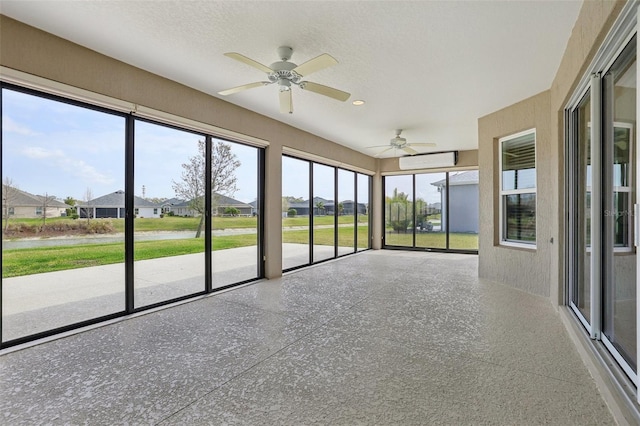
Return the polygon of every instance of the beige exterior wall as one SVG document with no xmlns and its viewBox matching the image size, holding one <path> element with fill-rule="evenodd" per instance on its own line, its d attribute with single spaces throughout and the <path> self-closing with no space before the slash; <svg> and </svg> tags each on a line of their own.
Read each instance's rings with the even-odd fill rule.
<svg viewBox="0 0 640 426">
<path fill-rule="evenodd" d="M 10 219 L 25 218 L 42 218 L 42 215 L 36 215 L 36 206 L 14 206 L 14 214 L 10 215 Z M 46 212 L 46 217 L 48 218 L 59 217 L 66 212 L 66 208 L 51 207 L 47 207 Z"/>
<path fill-rule="evenodd" d="M 479 119 L 478 124 L 479 145 L 478 160 L 480 172 L 480 192 L 481 196 L 479 245 L 480 249 L 479 273 L 481 277 L 499 281 L 535 294 L 550 297 L 553 304 L 563 304 L 564 268 L 564 147 L 564 109 L 568 100 L 610 28 L 624 5 L 625 1 L 586 1 L 583 5 L 569 41 L 558 71 L 549 90 Z M 499 246 L 498 233 L 499 228 L 498 207 L 499 203 L 498 138 L 536 127 L 537 132 L 536 149 L 537 183 L 537 246 L 535 250 Z"/>
<path fill-rule="evenodd" d="M 43 78 L 149 108 L 268 141 L 270 145 L 266 150 L 266 186 L 265 227 L 266 275 L 270 278 L 280 276 L 282 268 L 281 249 L 281 157 L 283 146 L 339 161 L 346 168 L 350 165 L 362 170 L 376 171 L 377 159 L 371 157 L 229 103 L 175 82 L 150 73 L 21 23 L 0 14 L 0 65 Z"/>
</svg>

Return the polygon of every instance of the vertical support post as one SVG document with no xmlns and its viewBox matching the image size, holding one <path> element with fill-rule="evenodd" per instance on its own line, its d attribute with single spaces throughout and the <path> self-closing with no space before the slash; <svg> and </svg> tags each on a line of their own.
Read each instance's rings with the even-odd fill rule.
<svg viewBox="0 0 640 426">
<path fill-rule="evenodd" d="M 134 180 L 135 130 L 135 119 L 132 114 L 126 116 L 125 130 L 126 128 L 125 147 L 125 192 L 124 197 L 125 219 L 125 239 L 124 243 L 125 257 L 125 309 L 127 313 L 133 312 L 135 308 L 134 273 L 134 263 L 135 259 L 134 252 L 134 221 L 135 211 L 134 200 L 135 184 Z"/>
<path fill-rule="evenodd" d="M 212 241 L 212 162 L 212 155 L 213 151 L 212 146 L 213 142 L 211 136 L 207 135 L 205 138 L 205 190 L 204 199 L 205 207 L 204 211 L 205 217 L 205 246 L 204 250 L 205 256 L 205 291 L 208 293 L 212 292 L 213 288 Z"/>
<path fill-rule="evenodd" d="M 338 179 L 339 175 L 337 167 L 334 167 L 334 227 L 334 258 L 338 258 L 338 235 L 339 231 L 338 214 Z"/>
<path fill-rule="evenodd" d="M 266 260 L 264 242 L 265 216 L 265 176 L 265 148 L 261 148 L 257 150 L 258 155 L 257 174 L 257 179 L 258 197 L 256 206 L 257 210 L 257 245 L 258 243 L 257 254 L 258 278 L 265 278 L 265 266 Z M 280 246 L 280 253 L 282 253 L 282 243 Z"/>
<path fill-rule="evenodd" d="M 592 94 L 591 109 L 591 167 L 592 171 L 591 210 L 591 277 L 592 285 L 590 299 L 591 332 L 589 336 L 593 339 L 599 339 L 602 325 L 601 311 L 602 293 L 602 229 L 601 225 L 602 221 L 602 153 L 601 149 L 602 143 L 602 111 L 601 107 L 602 97 L 601 74 L 594 74 L 591 78 L 591 90 Z"/>
<path fill-rule="evenodd" d="M 308 161 L 309 167 L 309 264 L 313 264 L 314 259 L 313 255 L 314 251 L 314 197 L 313 185 L 314 180 L 313 171 L 313 163 Z"/>
</svg>

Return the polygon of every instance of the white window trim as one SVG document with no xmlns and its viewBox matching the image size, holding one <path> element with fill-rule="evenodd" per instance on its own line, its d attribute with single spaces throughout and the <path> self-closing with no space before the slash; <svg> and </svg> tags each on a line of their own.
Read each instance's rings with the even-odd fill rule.
<svg viewBox="0 0 640 426">
<path fill-rule="evenodd" d="M 632 197 L 629 195 L 628 202 L 628 214 L 630 218 L 627 233 L 628 233 L 627 240 L 629 245 L 621 246 L 614 246 L 614 252 L 634 252 L 634 232 L 635 222 L 632 215 L 633 209 Z M 614 122 L 614 128 L 624 128 L 629 129 L 630 146 L 629 151 L 629 173 L 628 180 L 630 183 L 634 175 L 634 159 L 636 154 L 633 149 L 634 145 L 635 131 L 633 124 L 624 122 Z M 616 192 L 623 192 L 632 193 L 632 186 L 614 186 L 613 191 Z"/>
<path fill-rule="evenodd" d="M 537 157 L 537 137 L 536 128 L 532 128 L 520 132 L 503 137 L 498 139 L 499 179 L 499 246 L 524 248 L 529 249 L 537 249 L 537 214 L 538 210 L 537 183 L 538 174 L 537 169 L 538 162 Z M 502 190 L 503 184 L 502 178 L 503 174 L 502 169 L 502 149 L 503 143 L 528 134 L 533 134 L 534 138 L 534 152 L 536 168 L 536 181 L 535 188 L 520 189 L 514 190 Z M 516 195 L 519 194 L 536 194 L 536 241 L 531 243 L 508 240 L 505 239 L 505 214 L 504 210 L 505 208 L 503 199 L 505 195 Z"/>
</svg>

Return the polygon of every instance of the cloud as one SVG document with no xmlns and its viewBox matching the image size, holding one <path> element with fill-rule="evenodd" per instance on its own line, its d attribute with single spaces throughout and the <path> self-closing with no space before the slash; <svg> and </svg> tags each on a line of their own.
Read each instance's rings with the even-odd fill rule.
<svg viewBox="0 0 640 426">
<path fill-rule="evenodd" d="M 27 136 L 34 136 L 39 134 L 25 126 L 23 126 L 15 122 L 14 120 L 7 116 L 2 116 L 2 127 L 3 131 L 14 133 Z"/>
<path fill-rule="evenodd" d="M 106 184 L 111 184 L 116 180 L 112 177 L 100 172 L 94 167 L 82 160 L 69 157 L 61 150 L 50 150 L 40 147 L 27 147 L 22 151 L 24 155 L 31 159 L 40 160 L 48 160 L 55 167 L 66 173 L 79 178 L 89 183 Z"/>
<path fill-rule="evenodd" d="M 28 147 L 23 150 L 23 154 L 29 158 L 34 159 L 44 159 L 59 156 L 65 156 L 62 152 L 58 150 L 54 151 L 45 149 L 40 147 Z"/>
</svg>

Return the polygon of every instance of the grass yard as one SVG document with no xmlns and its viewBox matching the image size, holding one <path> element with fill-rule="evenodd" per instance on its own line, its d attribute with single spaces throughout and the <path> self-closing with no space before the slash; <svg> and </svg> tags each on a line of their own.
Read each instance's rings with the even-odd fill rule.
<svg viewBox="0 0 640 426">
<path fill-rule="evenodd" d="M 449 248 L 463 250 L 478 250 L 478 235 L 470 233 L 449 233 Z M 445 248 L 446 242 L 446 234 L 439 232 L 416 233 L 416 247 Z M 387 230 L 385 241 L 386 245 L 403 246 L 413 247 L 413 237 L 411 233 L 404 234 L 400 234 Z"/>
<path fill-rule="evenodd" d="M 192 231 L 195 233 L 201 218 L 169 216 L 161 218 L 135 218 L 134 225 L 135 232 L 176 231 Z M 229 229 L 236 229 L 257 228 L 257 217 L 212 217 L 212 226 L 214 230 Z M 299 217 L 290 217 L 281 219 L 284 227 L 303 226 L 308 226 L 309 222 L 309 216 L 303 216 Z M 124 219 L 91 219 L 91 221 L 110 221 L 113 225 L 115 232 L 124 232 Z M 313 222 L 317 225 L 332 225 L 334 222 L 334 216 L 315 216 Z M 42 219 L 21 219 L 12 219 L 9 223 L 14 224 L 21 223 L 38 226 L 42 224 Z M 68 217 L 47 218 L 47 223 L 78 220 L 79 221 L 86 221 L 86 219 L 72 219 Z M 353 224 L 353 216 L 338 216 L 338 224 Z M 368 217 L 364 216 L 360 216 L 359 223 L 366 223 Z"/>
<path fill-rule="evenodd" d="M 283 243 L 290 243 L 309 244 L 309 234 L 308 230 L 285 231 L 283 233 Z M 314 244 L 319 245 L 334 245 L 334 232 L 333 228 L 320 228 L 314 230 Z M 338 232 L 338 246 L 347 247 L 353 247 L 353 227 L 340 227 Z M 368 241 L 368 225 L 358 226 L 358 247 L 364 248 L 369 246 Z"/>
<path fill-rule="evenodd" d="M 71 269 L 111 264 L 124 262 L 124 243 L 110 243 L 105 244 L 81 245 L 8 250 L 3 250 L 2 277 L 5 278 Z M 193 239 L 184 239 L 135 242 L 135 260 L 142 260 L 204 252 L 204 239 Z M 219 250 L 256 245 L 256 235 L 247 234 L 221 237 L 214 237 L 213 242 L 213 250 Z"/>
<path fill-rule="evenodd" d="M 56 271 L 124 262 L 124 247 L 121 243 L 97 244 L 3 250 L 2 277 L 7 278 Z M 204 252 L 204 239 L 189 238 L 172 240 L 140 241 L 135 243 L 135 260 L 143 260 Z M 172 218 L 166 217 L 162 219 L 136 219 L 136 225 L 141 224 L 143 228 L 138 230 L 190 230 L 188 223 L 197 225 L 198 218 Z M 256 233 L 243 235 L 219 236 L 213 238 L 213 250 L 219 250 L 256 245 Z M 478 248 L 478 234 L 450 233 L 450 248 L 455 249 L 474 250 Z M 444 248 L 446 234 L 433 232 L 416 234 L 416 243 L 418 247 Z M 309 244 L 309 230 L 284 230 L 282 236 L 285 243 Z M 316 228 L 314 232 L 314 244 L 332 246 L 334 242 L 334 228 Z M 412 234 L 398 234 L 391 232 L 386 235 L 386 244 L 400 246 L 413 246 Z M 235 227 L 255 227 L 255 218 L 217 218 L 223 226 L 216 229 L 225 229 L 229 223 Z M 338 246 L 343 247 L 353 247 L 353 226 L 338 227 Z M 358 248 L 369 247 L 367 224 L 358 225 Z M 308 218 L 288 218 L 283 221 L 284 226 L 301 226 L 308 225 Z M 332 224 L 332 217 L 319 217 L 316 224 Z M 168 229 L 157 225 L 167 223 Z"/>
</svg>

